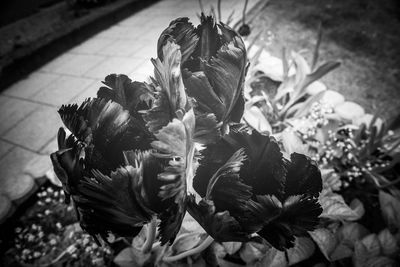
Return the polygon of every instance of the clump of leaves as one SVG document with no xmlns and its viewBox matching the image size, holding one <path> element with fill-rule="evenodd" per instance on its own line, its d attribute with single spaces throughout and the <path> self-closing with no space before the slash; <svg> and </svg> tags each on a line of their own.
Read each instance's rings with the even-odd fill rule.
<svg viewBox="0 0 400 267">
<path fill-rule="evenodd" d="M 246 88 L 248 95 L 249 101 L 246 106 L 245 120 L 254 128 L 263 131 L 276 132 L 280 132 L 290 125 L 289 119 L 297 119 L 303 117 L 310 111 L 310 107 L 322 99 L 324 93 L 320 91 L 314 92 L 310 90 L 309 86 L 328 73 L 338 67 L 340 63 L 336 61 L 330 61 L 317 66 L 318 59 L 319 55 L 318 51 L 321 40 L 321 33 L 320 33 L 315 47 L 311 67 L 299 53 L 294 52 L 288 57 L 284 48 L 282 51 L 282 66 L 283 70 L 281 75 L 272 77 L 264 72 L 269 71 L 264 65 L 265 61 L 260 59 L 265 47 L 261 47 L 254 54 L 250 60 L 253 66 L 249 71 L 249 78 L 246 82 Z M 263 116 L 265 119 L 260 122 L 254 117 Z"/>
</svg>

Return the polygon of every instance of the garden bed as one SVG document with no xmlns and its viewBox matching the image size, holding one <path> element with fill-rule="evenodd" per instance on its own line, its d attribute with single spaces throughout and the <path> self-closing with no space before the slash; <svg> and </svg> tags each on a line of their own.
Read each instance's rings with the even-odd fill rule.
<svg viewBox="0 0 400 267">
<path fill-rule="evenodd" d="M 59 187 L 55 186 L 48 181 L 41 186 L 36 194 L 32 195 L 4 225 L 3 223 L 0 232 L 0 256 L 1 254 L 0 263 L 3 266 L 78 266 L 111 266 L 113 249 L 109 247 L 102 247 L 95 243 L 91 236 L 83 232 L 77 223 L 76 215 L 72 205 L 66 205 L 64 202 L 64 193 Z"/>
<path fill-rule="evenodd" d="M 400 109 L 400 91 L 398 87 L 400 80 L 400 34 L 399 5 L 397 1 L 386 0 L 381 2 L 371 1 L 346 0 L 334 1 L 329 0 L 317 1 L 301 1 L 285 0 L 281 1 L 271 0 L 268 5 L 251 24 L 253 36 L 262 30 L 264 43 L 269 41 L 270 34 L 274 36 L 267 48 L 274 56 L 280 57 L 283 46 L 288 50 L 301 51 L 308 61 L 312 58 L 312 51 L 317 39 L 319 25 L 321 24 L 323 37 L 320 49 L 320 57 L 322 61 L 337 59 L 341 61 L 341 67 L 321 79 L 327 86 L 343 94 L 350 100 L 355 101 L 364 107 L 370 112 L 377 113 L 383 118 L 388 119 L 396 115 Z"/>
</svg>

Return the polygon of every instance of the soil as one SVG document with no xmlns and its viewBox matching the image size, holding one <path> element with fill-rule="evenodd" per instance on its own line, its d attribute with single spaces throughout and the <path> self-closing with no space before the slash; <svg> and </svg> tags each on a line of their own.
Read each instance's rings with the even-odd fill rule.
<svg viewBox="0 0 400 267">
<path fill-rule="evenodd" d="M 260 41 L 265 42 L 272 32 L 273 38 L 267 49 L 275 56 L 280 57 L 283 46 L 292 51 L 303 51 L 302 53 L 311 63 L 312 52 L 317 39 L 318 29 L 321 24 L 323 35 L 319 60 L 320 64 L 329 60 L 341 61 L 341 66 L 321 79 L 329 89 L 335 90 L 343 94 L 347 100 L 353 101 L 363 106 L 367 112 L 376 113 L 383 118 L 387 119 L 399 115 L 400 103 L 400 3 L 395 0 L 305 0 L 301 1 L 291 0 L 270 0 L 262 11 L 255 11 L 260 14 L 251 23 L 253 37 L 262 30 Z"/>
</svg>

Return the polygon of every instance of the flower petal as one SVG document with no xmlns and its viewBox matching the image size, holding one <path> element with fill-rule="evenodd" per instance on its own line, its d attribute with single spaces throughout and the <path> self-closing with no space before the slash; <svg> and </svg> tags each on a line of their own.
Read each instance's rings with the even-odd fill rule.
<svg viewBox="0 0 400 267">
<path fill-rule="evenodd" d="M 149 128 L 150 132 L 155 133 L 168 124 L 173 118 L 177 118 L 183 112 L 188 111 L 188 102 L 182 79 L 181 70 L 181 53 L 177 44 L 168 41 L 163 47 L 163 52 L 164 58 L 161 60 L 160 58 L 152 59 L 153 64 L 155 68 L 154 70 L 155 80 L 158 86 L 158 93 L 156 93 L 156 99 L 150 110 L 146 111 L 143 117 L 147 123 L 147 127 Z"/>
<path fill-rule="evenodd" d="M 275 209 L 279 210 L 279 215 L 274 218 L 267 223 L 258 234 L 267 240 L 272 245 L 279 250 L 283 250 L 294 246 L 295 236 L 307 236 L 307 231 L 312 231 L 317 226 L 322 209 L 318 203 L 317 199 L 309 197 L 305 195 L 289 197 L 284 203 L 277 202 L 277 199 L 272 198 L 269 196 L 256 196 L 259 203 L 268 210 L 271 210 L 271 206 L 275 206 Z"/>
<path fill-rule="evenodd" d="M 322 189 L 322 181 L 321 174 L 316 163 L 306 156 L 302 154 L 292 153 L 291 156 L 291 162 L 289 166 L 286 181 L 285 194 L 287 197 L 292 195 L 307 194 L 316 197 L 318 196 Z"/>
<path fill-rule="evenodd" d="M 226 110 L 222 119 L 222 121 L 226 122 L 231 118 L 230 114 L 233 110 L 240 97 L 243 98 L 243 88 L 246 69 L 246 54 L 245 50 L 237 47 L 232 42 L 221 47 L 218 51 L 216 56 L 211 58 L 208 62 L 204 62 L 205 66 L 204 72 L 217 96 L 219 97 L 224 105 Z"/>
<path fill-rule="evenodd" d="M 169 26 L 162 32 L 158 40 L 157 49 L 158 58 L 163 59 L 163 46 L 171 39 L 180 46 L 180 50 L 182 55 L 182 61 L 183 63 L 187 61 L 194 51 L 200 38 L 195 34 L 195 29 L 191 23 L 190 23 L 188 18 L 181 17 L 171 22 Z"/>
<path fill-rule="evenodd" d="M 132 236 L 137 233 L 138 228 L 150 221 L 153 215 L 150 210 L 146 208 L 142 198 L 138 193 L 141 190 L 139 181 L 142 174 L 141 167 L 135 168 L 131 166 L 119 168 L 109 176 L 105 175 L 98 171 L 93 171 L 93 177 L 89 178 L 85 177 L 83 181 L 79 184 L 79 195 L 74 196 L 73 198 L 82 216 L 81 222 L 84 228 L 91 233 L 98 233 L 104 237 L 109 230 L 123 236 Z"/>
<path fill-rule="evenodd" d="M 120 74 L 121 75 L 113 74 L 109 74 L 102 83 L 108 87 L 100 87 L 97 93 L 98 98 L 102 98 L 107 100 L 111 100 L 120 104 L 124 109 L 129 110 L 132 116 L 137 115 L 137 109 L 139 104 L 142 103 L 141 109 L 147 108 L 147 104 L 153 96 L 152 88 L 148 84 L 136 81 L 132 82 L 126 75 Z M 138 118 L 137 116 L 134 117 Z"/>
<path fill-rule="evenodd" d="M 244 232 L 241 226 L 235 218 L 230 215 L 228 211 L 217 212 L 212 200 L 201 200 L 198 205 L 196 203 L 194 195 L 189 195 L 187 199 L 187 207 L 188 211 L 193 218 L 203 227 L 208 234 L 216 240 L 220 242 L 239 241 L 243 242 L 249 240 L 248 234 Z"/>
</svg>

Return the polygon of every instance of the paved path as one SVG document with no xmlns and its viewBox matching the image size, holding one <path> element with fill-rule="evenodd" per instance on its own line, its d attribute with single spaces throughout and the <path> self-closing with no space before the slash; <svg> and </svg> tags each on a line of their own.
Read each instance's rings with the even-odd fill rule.
<svg viewBox="0 0 400 267">
<path fill-rule="evenodd" d="M 107 74 L 114 73 L 127 74 L 131 79 L 142 81 L 153 73 L 153 67 L 149 59 L 156 56 L 156 45 L 158 36 L 171 20 L 180 16 L 188 16 L 195 25 L 199 23 L 196 15 L 200 10 L 198 0 L 164 0 L 134 14 L 130 17 L 103 31 L 77 46 L 61 55 L 4 91 L 0 95 L 0 199 L 8 199 L 14 202 L 20 200 L 26 193 L 26 189 L 35 177 L 42 176 L 47 170 L 51 169 L 49 154 L 57 149 L 55 137 L 61 122 L 56 111 L 63 103 L 80 102 L 86 98 L 95 96 L 102 80 Z M 234 20 L 239 20 L 245 0 L 222 0 L 223 18 L 227 18 L 231 12 L 235 9 Z M 202 0 L 205 10 L 208 11 L 211 3 L 216 5 L 216 0 Z M 248 10 L 259 1 L 250 0 Z"/>
</svg>

